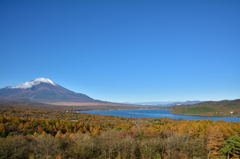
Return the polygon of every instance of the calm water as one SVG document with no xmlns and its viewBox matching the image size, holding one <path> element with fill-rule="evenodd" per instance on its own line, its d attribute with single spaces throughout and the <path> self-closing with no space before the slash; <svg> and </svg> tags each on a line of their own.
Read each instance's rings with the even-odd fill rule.
<svg viewBox="0 0 240 159">
<path fill-rule="evenodd" d="M 225 117 L 207 116 L 200 116 L 184 115 L 180 115 L 171 113 L 171 111 L 166 109 L 135 109 L 133 110 L 97 110 L 81 111 L 77 111 L 75 112 L 83 113 L 98 114 L 102 115 L 106 115 L 122 117 L 144 118 L 160 118 L 164 117 L 176 119 L 195 120 L 210 120 L 214 121 L 218 120 L 231 121 L 240 121 L 240 117 Z"/>
</svg>

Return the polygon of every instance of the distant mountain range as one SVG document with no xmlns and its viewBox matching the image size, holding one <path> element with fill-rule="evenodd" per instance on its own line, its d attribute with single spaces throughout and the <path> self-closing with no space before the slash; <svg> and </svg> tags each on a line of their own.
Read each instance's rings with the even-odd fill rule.
<svg viewBox="0 0 240 159">
<path fill-rule="evenodd" d="M 47 78 L 37 78 L 37 79 L 14 86 L 7 87 L 0 89 L 0 100 L 5 100 L 24 101 L 45 102 L 101 102 L 86 95 L 81 93 L 77 93 L 67 89 L 57 84 L 51 80 Z"/>
<path fill-rule="evenodd" d="M 144 102 L 128 103 L 129 104 L 135 104 L 142 105 L 157 106 L 167 106 L 182 105 L 186 105 L 197 104 L 202 102 L 204 101 L 175 101 L 169 102 L 171 101 L 168 101 L 164 102 Z"/>
</svg>

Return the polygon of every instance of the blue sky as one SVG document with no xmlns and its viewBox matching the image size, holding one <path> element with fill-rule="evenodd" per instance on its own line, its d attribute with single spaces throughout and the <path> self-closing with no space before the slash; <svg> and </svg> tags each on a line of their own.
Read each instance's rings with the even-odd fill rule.
<svg viewBox="0 0 240 159">
<path fill-rule="evenodd" d="M 130 0 L 68 0 L 64 1 L 46 0 L 15 0 L 0 0 L 0 87 L 18 84 L 39 77 L 46 77 L 69 89 L 87 94 L 94 98 L 118 102 L 168 101 L 236 99 L 240 97 L 240 0 L 234 0 L 157 0 L 136 1 Z"/>
</svg>

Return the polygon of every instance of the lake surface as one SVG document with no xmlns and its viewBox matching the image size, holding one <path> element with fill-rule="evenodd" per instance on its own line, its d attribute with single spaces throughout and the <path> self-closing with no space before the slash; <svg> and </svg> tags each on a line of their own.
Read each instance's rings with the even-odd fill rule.
<svg viewBox="0 0 240 159">
<path fill-rule="evenodd" d="M 139 118 L 160 118 L 165 117 L 175 119 L 194 120 L 210 120 L 215 121 L 219 120 L 230 121 L 240 121 L 240 117 L 226 117 L 208 116 L 200 116 L 186 115 L 172 114 L 170 110 L 164 109 L 133 109 L 129 110 L 95 110 L 81 111 L 77 111 L 75 112 L 82 113 L 97 114 L 102 115 L 106 115 L 122 117 Z"/>
</svg>

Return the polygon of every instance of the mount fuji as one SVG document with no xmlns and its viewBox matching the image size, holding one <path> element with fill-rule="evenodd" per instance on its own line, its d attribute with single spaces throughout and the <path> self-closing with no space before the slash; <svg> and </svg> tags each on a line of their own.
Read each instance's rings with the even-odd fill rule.
<svg viewBox="0 0 240 159">
<path fill-rule="evenodd" d="M 77 93 L 67 89 L 57 84 L 51 80 L 47 78 L 38 78 L 31 81 L 22 83 L 15 86 L 11 86 L 0 89 L 0 100 L 5 100 L 22 101 L 26 101 L 45 102 L 102 102 L 97 100 L 96 100 L 86 95 L 81 93 Z"/>
</svg>

